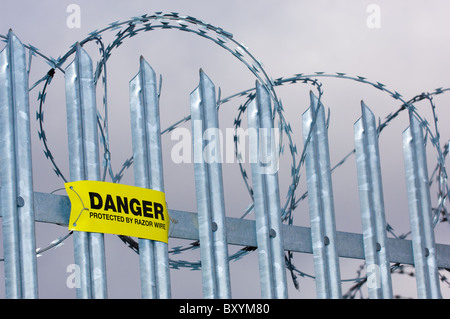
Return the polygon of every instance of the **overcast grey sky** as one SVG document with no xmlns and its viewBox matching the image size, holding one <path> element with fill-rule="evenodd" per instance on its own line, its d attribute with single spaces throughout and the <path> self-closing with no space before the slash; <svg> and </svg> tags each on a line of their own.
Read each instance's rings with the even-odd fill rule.
<svg viewBox="0 0 450 319">
<path fill-rule="evenodd" d="M 267 0 L 229 1 L 137 1 L 71 1 L 19 1 L 2 1 L 0 16 L 0 34 L 6 35 L 10 27 L 24 43 L 37 47 L 43 54 L 56 58 L 66 53 L 72 44 L 87 37 L 91 31 L 104 28 L 110 23 L 157 11 L 174 12 L 195 17 L 232 33 L 237 41 L 244 43 L 274 79 L 299 73 L 310 74 L 317 71 L 330 73 L 343 72 L 353 76 L 360 75 L 385 84 L 408 99 L 423 92 L 430 92 L 439 87 L 450 87 L 450 3 L 445 0 L 423 1 L 368 1 L 364 0 L 272 1 Z M 139 55 L 143 55 L 157 73 L 163 76 L 161 103 L 161 127 L 165 128 L 190 113 L 189 95 L 199 82 L 198 69 L 203 68 L 224 97 L 255 86 L 255 76 L 228 52 L 211 42 L 192 34 L 171 30 L 157 30 L 141 34 L 129 40 L 113 53 L 108 63 L 109 128 L 113 168 L 117 172 L 125 160 L 131 156 L 131 140 L 128 99 L 128 83 L 137 72 Z M 341 79 L 320 79 L 324 90 L 323 103 L 331 112 L 330 138 L 332 166 L 353 148 L 353 123 L 360 117 L 360 101 L 364 100 L 378 118 L 383 119 L 401 105 L 373 87 Z M 408 125 L 407 115 L 403 114 L 380 136 L 380 144 L 387 219 L 398 235 L 409 231 L 409 225 L 403 167 L 401 133 Z M 138 256 L 113 235 L 106 235 L 108 282 L 109 297 L 140 298 Z M 50 86 L 45 107 L 45 128 L 48 142 L 56 161 L 64 174 L 68 177 L 67 135 L 65 121 L 64 77 L 59 71 Z M 175 164 L 170 160 L 170 151 L 175 142 L 167 134 L 163 136 L 165 188 L 169 209 L 196 211 L 193 165 Z M 67 266 L 73 263 L 72 238 L 60 247 L 38 257 L 40 296 L 46 298 L 73 298 L 76 292 L 66 286 Z M 355 163 L 352 157 L 333 177 L 337 227 L 339 231 L 361 232 Z M 301 116 L 309 104 L 309 91 L 313 88 L 304 83 L 277 88 L 299 150 L 303 145 L 301 133 Z M 253 253 L 239 261 L 231 263 L 232 296 L 236 298 L 259 297 L 257 254 Z M 239 217 L 251 201 L 240 175 L 237 165 L 225 164 L 223 168 L 227 216 Z M 47 192 L 63 187 L 63 181 L 57 178 L 44 156 L 37 132 L 37 123 L 32 120 L 34 183 L 36 191 Z M 172 295 L 176 298 L 201 298 L 201 272 L 187 270 L 171 270 Z M 54 239 L 67 233 L 67 229 L 59 226 L 38 224 L 37 229 L 37 247 L 45 247 Z M 394 294 L 416 298 L 414 277 L 394 275 Z M 219 116 L 221 128 L 232 127 L 239 105 L 245 101 L 237 99 L 222 106 Z M 314 280 L 300 277 L 300 292 L 294 288 L 288 275 L 290 298 L 315 298 Z M 290 180 L 290 159 L 287 151 L 279 171 L 281 200 L 283 204 Z M 449 117 L 449 95 L 436 96 L 437 111 L 442 125 Z M 354 278 L 361 262 L 341 259 L 342 279 Z M 295 265 L 305 273 L 313 274 L 312 255 L 295 254 Z M 295 211 L 295 225 L 309 226 L 308 205 L 306 200 Z M 69 28 L 67 7 L 76 3 L 80 9 L 80 28 Z M 30 83 L 43 76 L 50 67 L 37 57 L 33 62 Z M 436 237 L 438 242 L 450 244 L 449 229 L 447 224 L 438 226 Z M 371 25 L 371 3 L 380 9 L 379 25 Z M 37 112 L 37 91 L 33 90 L 30 99 L 31 117 Z M 198 250 L 190 254 L 170 256 L 174 259 L 199 260 Z M 441 125 L 441 144 L 450 138 L 450 126 Z M 97 48 L 93 43 L 86 46 L 95 63 L 99 57 Z M 122 183 L 133 184 L 133 172 L 129 168 Z M 107 32 L 102 40 L 107 44 L 113 40 L 115 32 Z M 435 166 L 436 155 L 429 149 L 429 167 Z M 297 192 L 298 198 L 307 188 L 303 177 Z M 186 241 L 170 240 L 171 247 L 190 244 Z M 429 107 L 423 102 L 423 115 L 430 117 Z M 442 293 L 448 298 L 450 289 L 443 284 Z M 99 86 L 98 95 L 100 108 L 102 90 Z M 433 204 L 437 198 L 432 191 Z M 344 284 L 344 293 L 350 284 Z M 71 56 L 64 66 L 73 60 Z M 232 252 L 239 248 L 229 247 Z M 5 294 L 0 288 L 0 297 Z M 3 287 L 3 274 L 0 281 Z"/>
</svg>

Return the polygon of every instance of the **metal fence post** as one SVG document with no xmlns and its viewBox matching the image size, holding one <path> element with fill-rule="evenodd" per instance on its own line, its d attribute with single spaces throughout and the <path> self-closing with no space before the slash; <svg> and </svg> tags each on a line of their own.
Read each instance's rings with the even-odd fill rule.
<svg viewBox="0 0 450 319">
<path fill-rule="evenodd" d="M 278 156 L 275 144 L 275 137 L 272 117 L 271 98 L 267 90 L 257 82 L 256 87 L 256 98 L 247 106 L 250 143 L 250 159 L 252 171 L 252 182 L 254 194 L 254 203 L 259 262 L 261 293 L 262 298 L 287 298 L 287 290 L 284 249 L 281 228 L 281 213 L 278 180 Z"/>
<path fill-rule="evenodd" d="M 8 35 L 7 44 L 0 54 L 0 124 L 0 150 L 2 154 L 0 162 L 1 189 L 0 206 L 3 218 L 3 238 L 5 261 L 5 294 L 7 298 L 38 298 L 34 212 L 34 203 L 32 173 L 31 142 L 29 112 L 28 79 L 24 46 L 10 29 Z"/>
<path fill-rule="evenodd" d="M 305 142 L 310 138 L 307 148 L 305 164 L 306 168 L 308 192 L 308 199 L 310 214 L 312 242 L 316 277 L 317 298 L 341 298 L 341 289 L 339 263 L 337 249 L 333 197 L 330 164 L 329 161 L 329 149 L 324 106 L 312 92 L 310 94 L 311 104 L 310 108 L 303 114 L 303 137 Z"/>
<path fill-rule="evenodd" d="M 200 84 L 191 94 L 191 116 L 195 177 L 201 256 L 203 283 L 203 291 L 205 298 L 231 298 L 231 293 L 228 260 L 228 248 L 226 235 L 225 212 L 221 162 L 222 158 L 215 91 L 214 85 L 204 72 L 200 69 Z"/>
<path fill-rule="evenodd" d="M 159 106 L 155 72 L 141 55 L 139 72 L 130 82 L 130 112 L 132 132 L 135 185 L 164 192 L 162 152 L 161 148 Z M 139 239 L 139 247 L 141 278 L 141 289 L 143 298 L 170 298 L 170 278 L 168 254 L 168 247 L 166 243 L 144 239 Z"/>
<path fill-rule="evenodd" d="M 65 69 L 66 88 L 67 125 L 68 133 L 70 172 L 70 181 L 87 180 L 100 180 L 100 171 L 97 124 L 97 115 L 94 80 L 93 79 L 92 62 L 86 51 L 77 43 L 75 60 Z M 74 248 L 75 262 L 80 268 L 80 276 L 81 288 L 77 288 L 77 298 L 107 298 L 105 253 L 104 248 L 104 234 L 81 232 L 74 231 Z"/>
<path fill-rule="evenodd" d="M 441 298 L 440 288 L 436 258 L 436 252 L 434 234 L 434 229 L 432 223 L 432 211 L 425 146 L 421 123 L 414 114 L 410 111 L 410 125 L 403 133 L 403 143 L 405 167 L 405 172 L 407 183 L 408 202 L 410 217 L 411 230 L 418 295 L 419 298 Z"/>
<path fill-rule="evenodd" d="M 390 270 L 389 257 L 387 246 L 386 226 L 380 162 L 377 129 L 374 115 L 365 104 L 361 101 L 362 117 L 354 124 L 355 147 L 361 210 L 364 244 L 365 259 L 368 279 L 367 281 L 369 298 L 381 298 L 388 299 L 392 298 L 392 286 Z"/>
</svg>

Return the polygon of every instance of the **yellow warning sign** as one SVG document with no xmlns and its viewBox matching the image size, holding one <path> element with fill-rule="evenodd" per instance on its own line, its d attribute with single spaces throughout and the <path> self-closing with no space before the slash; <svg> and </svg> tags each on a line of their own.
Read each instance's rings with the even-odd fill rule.
<svg viewBox="0 0 450 319">
<path fill-rule="evenodd" d="M 165 200 L 165 194 L 159 191 L 138 187 L 106 182 L 94 181 L 78 181 L 74 182 L 65 183 L 65 187 L 71 203 L 71 211 L 69 223 L 69 230 L 105 233 L 137 237 L 165 242 L 168 243 L 168 234 L 170 222 Z"/>
</svg>

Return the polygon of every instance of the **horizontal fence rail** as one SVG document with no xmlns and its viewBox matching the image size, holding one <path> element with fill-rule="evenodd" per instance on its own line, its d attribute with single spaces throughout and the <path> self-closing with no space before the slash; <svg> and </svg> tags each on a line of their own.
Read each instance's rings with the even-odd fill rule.
<svg viewBox="0 0 450 319">
<path fill-rule="evenodd" d="M 68 196 L 35 192 L 34 194 L 36 210 L 35 211 L 35 220 L 38 222 L 50 223 L 64 226 L 68 226 L 71 205 Z M 231 245 L 257 247 L 256 225 L 254 220 L 250 220 L 238 218 L 226 217 L 227 237 L 227 242 Z M 285 251 L 290 251 L 304 253 L 313 253 L 310 227 L 288 225 L 283 224 L 281 228 L 283 233 L 283 246 Z M 199 240 L 199 233 L 196 221 L 198 214 L 193 212 L 174 210 L 169 209 L 169 213 L 172 219 L 178 222 L 171 225 L 170 237 L 174 238 L 192 240 Z M 355 233 L 336 231 L 336 239 L 339 257 L 365 260 L 363 235 Z M 414 258 L 412 244 L 411 240 L 396 238 L 387 238 L 387 249 L 389 252 L 389 259 L 391 263 L 398 263 L 414 265 Z M 440 244 L 436 244 L 436 259 L 438 268 L 450 268 L 450 245 Z"/>
<path fill-rule="evenodd" d="M 448 144 L 443 149 L 424 121 L 409 102 L 403 101 L 399 93 L 389 91 L 380 83 L 370 83 L 363 77 L 351 78 L 356 81 L 369 84 L 403 102 L 402 108 L 409 112 L 409 126 L 403 133 L 403 151 L 412 240 L 388 237 L 382 184 L 381 163 L 378 137 L 383 127 L 399 113 L 390 115 L 389 120 L 377 126 L 374 114 L 365 103 L 361 101 L 361 116 L 354 125 L 354 151 L 355 157 L 363 234 L 338 231 L 336 227 L 328 127 L 321 85 L 317 80 L 300 74 L 291 79 L 270 80 L 259 62 L 227 32 L 189 16 L 157 13 L 153 16 L 143 15 L 127 22 L 128 27 L 116 35 L 116 40 L 107 47 L 102 46 L 103 59 L 94 70 L 92 59 L 82 46 L 90 41 L 101 42 L 100 32 L 120 28 L 123 24 L 115 23 L 73 46 L 68 54 L 52 62 L 52 70 L 31 88 L 44 81 L 46 89 L 57 69 L 64 72 L 65 84 L 70 181 L 91 180 L 104 181 L 107 170 L 112 171 L 107 149 L 107 120 L 102 124 L 96 101 L 97 81 L 113 48 L 117 48 L 125 38 L 156 28 L 177 29 L 194 33 L 213 41 L 229 51 L 250 69 L 257 79 L 255 87 L 235 96 L 248 96 L 248 102 L 240 107 L 234 128 L 240 127 L 242 113 L 247 112 L 251 169 L 251 183 L 244 168 L 239 166 L 253 201 L 246 213 L 254 212 L 255 220 L 227 217 L 223 185 L 221 143 L 219 136 L 219 107 L 224 101 L 217 97 L 215 85 L 202 69 L 199 73 L 199 83 L 190 96 L 190 114 L 167 130 L 172 130 L 181 122 L 191 121 L 192 144 L 197 211 L 191 212 L 168 209 L 171 221 L 169 237 L 198 241 L 200 246 L 203 296 L 207 298 L 232 298 L 228 245 L 244 246 L 246 251 L 257 250 L 261 298 L 288 298 L 286 272 L 292 270 L 291 253 L 296 252 L 313 254 L 317 298 L 343 298 L 339 257 L 365 260 L 369 298 L 393 298 L 391 273 L 395 264 L 415 265 L 418 298 L 441 298 L 439 269 L 450 269 L 450 245 L 437 244 L 433 235 L 439 213 L 446 214 L 445 206 L 448 190 L 444 161 L 448 150 Z M 5 294 L 7 298 L 38 298 L 35 235 L 35 221 L 68 226 L 71 206 L 68 196 L 42 193 L 33 191 L 31 149 L 28 74 L 25 51 L 36 52 L 30 45 L 25 47 L 11 30 L 5 38 L 6 46 L 0 53 L 0 169 L 0 214 L 2 218 L 5 274 Z M 136 186 L 164 192 L 163 157 L 161 136 L 159 94 L 155 71 L 141 55 L 138 65 L 138 73 L 129 81 L 129 98 L 133 155 L 116 176 L 111 173 L 113 182 L 119 182 L 123 171 L 133 165 Z M 75 263 L 80 266 L 80 285 L 76 291 L 77 298 L 107 298 L 106 260 L 103 233 L 73 231 Z M 122 240 L 139 252 L 141 294 L 143 298 L 171 298 L 170 261 L 168 243 L 140 238 L 136 243 L 132 238 L 121 236 Z M 309 108 L 296 119 L 302 122 L 303 151 L 298 163 L 294 160 L 297 153 L 290 126 L 284 117 L 282 105 L 273 86 L 286 81 L 294 83 L 299 79 L 316 87 L 318 96 L 311 91 Z M 292 179 L 287 202 L 283 204 L 278 180 L 279 158 L 284 146 L 276 147 L 276 129 L 287 135 L 293 160 Z M 432 207 L 426 152 L 427 136 L 438 151 L 439 162 L 437 168 L 439 184 L 439 208 Z M 307 198 L 311 228 L 292 225 L 293 213 L 300 200 Z M 307 192 L 299 201 L 295 197 L 300 167 L 305 164 Z M 46 144 L 46 137 L 41 125 L 39 135 L 45 146 L 45 155 L 51 161 L 57 175 L 66 181 Z M 105 148 L 104 173 L 102 178 L 100 161 L 101 145 Z M 62 65 L 72 53 L 74 58 L 63 70 Z M 46 94 L 41 92 L 38 99 L 42 108 Z M 37 120 L 43 124 L 43 110 L 37 112 Z M 350 79 L 344 74 L 339 73 L 333 77 Z M 150 20 L 158 21 L 161 25 L 151 25 Z M 230 43 L 237 46 L 233 51 L 228 47 Z M 103 104 L 107 113 L 106 96 Z M 279 127 L 274 122 L 278 115 Z"/>
</svg>

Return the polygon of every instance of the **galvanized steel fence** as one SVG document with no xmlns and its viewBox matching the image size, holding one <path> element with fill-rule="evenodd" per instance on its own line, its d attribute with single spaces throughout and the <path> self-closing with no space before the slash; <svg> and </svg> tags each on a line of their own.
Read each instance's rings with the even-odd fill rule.
<svg viewBox="0 0 450 319">
<path fill-rule="evenodd" d="M 398 92 L 389 90 L 381 83 L 340 73 L 331 75 L 319 72 L 312 75 L 299 74 L 291 78 L 270 79 L 258 61 L 230 33 L 189 16 L 157 13 L 134 18 L 91 33 L 88 38 L 75 44 L 67 54 L 57 60 L 46 57 L 31 45 L 24 46 L 11 30 L 4 38 L 6 45 L 0 55 L 0 143 L 1 195 L 0 204 L 3 223 L 3 236 L 6 298 L 38 298 L 36 255 L 37 251 L 35 241 L 35 221 L 67 225 L 70 205 L 66 196 L 40 193 L 33 191 L 30 128 L 29 91 L 43 84 L 38 99 L 37 119 L 40 125 L 39 137 L 43 143 L 45 155 L 51 162 L 57 175 L 67 182 L 49 148 L 43 127 L 43 108 L 47 88 L 56 72 L 61 71 L 65 76 L 66 100 L 70 171 L 70 181 L 85 180 L 104 180 L 108 171 L 113 182 L 119 182 L 124 170 L 133 165 L 136 186 L 164 191 L 164 185 L 161 134 L 172 131 L 180 123 L 191 120 L 197 207 L 197 213 L 169 210 L 170 218 L 178 224 L 170 233 L 170 237 L 197 240 L 201 251 L 201 264 L 170 260 L 168 244 L 161 242 L 120 236 L 122 240 L 139 253 L 142 298 L 171 298 L 170 269 L 182 267 L 201 268 L 204 298 L 231 298 L 229 262 L 256 249 L 258 254 L 261 294 L 262 298 L 288 298 L 286 272 L 302 274 L 292 263 L 293 252 L 313 253 L 317 298 L 343 298 L 339 263 L 339 256 L 365 260 L 368 276 L 375 276 L 375 284 L 368 285 L 369 298 L 393 298 L 391 273 L 402 264 L 414 265 L 419 298 L 441 298 L 440 281 L 445 281 L 438 269 L 450 269 L 450 245 L 435 244 L 434 227 L 440 220 L 448 220 L 446 205 L 448 190 L 445 160 L 448 153 L 448 143 L 441 148 L 436 116 L 434 132 L 420 116 L 412 103 L 428 98 L 434 110 L 432 97 L 448 90 L 442 89 L 405 101 Z M 162 132 L 159 117 L 159 93 L 155 72 L 142 56 L 139 61 L 139 72 L 130 82 L 129 91 L 133 152 L 118 174 L 113 173 L 109 160 L 107 120 L 100 117 L 96 103 L 96 84 L 101 75 L 106 83 L 106 63 L 113 49 L 121 45 L 125 39 L 153 29 L 176 29 L 193 33 L 213 41 L 231 53 L 257 76 L 256 87 L 224 99 L 217 98 L 214 84 L 201 69 L 199 86 L 191 94 L 191 114 Z M 322 87 L 318 81 L 319 77 L 332 77 L 356 81 L 370 85 L 401 102 L 400 109 L 378 125 L 370 108 L 361 102 L 362 117 L 354 124 L 355 147 L 341 163 L 354 154 L 356 158 L 363 234 L 336 231 L 332 181 L 328 139 L 328 125 L 324 106 L 321 101 Z M 247 102 L 240 107 L 235 123 L 235 129 L 241 126 L 242 116 L 246 111 L 248 129 L 255 133 L 250 137 L 251 183 L 242 164 L 240 170 L 254 201 L 245 214 L 254 211 L 255 220 L 226 217 L 221 160 L 218 152 L 213 156 L 205 150 L 206 146 L 221 150 L 220 140 L 216 138 L 205 145 L 204 134 L 218 129 L 218 108 L 235 96 L 248 96 Z M 384 127 L 404 109 L 410 113 L 410 125 L 403 133 L 404 160 L 412 240 L 387 237 L 389 229 L 385 216 L 378 137 Z M 101 233 L 73 232 L 75 262 L 80 268 L 80 286 L 77 290 L 77 298 L 107 298 L 104 239 Z M 303 149 L 299 160 L 289 123 L 283 117 L 283 108 L 276 94 L 275 86 L 298 82 L 312 84 L 319 94 L 310 93 L 310 106 L 303 116 Z M 276 115 L 281 134 L 287 138 L 292 159 L 292 183 L 285 203 L 281 203 L 277 168 L 283 145 L 276 149 L 274 129 Z M 29 53 L 28 68 L 32 57 L 38 55 L 46 60 L 53 68 L 29 89 L 26 49 Z M 300 201 L 308 197 L 311 227 L 293 226 L 293 212 Z M 425 142 L 428 137 L 437 152 L 438 163 L 431 179 L 428 173 Z M 98 43 L 103 57 L 94 71 L 92 61 L 82 46 L 91 41 Z M 299 170 L 305 164 L 308 193 L 296 199 L 295 191 L 300 179 Z M 430 188 L 433 178 L 438 179 L 438 207 L 432 207 Z M 105 48 L 100 35 L 104 32 L 119 29 L 115 40 Z M 228 254 L 229 244 L 247 247 L 233 255 Z M 62 65 L 73 54 L 73 61 L 63 70 Z M 106 85 L 103 105 L 107 114 Z M 105 164 L 100 164 L 101 145 Z M 54 242 L 53 246 L 66 239 L 68 235 Z"/>
</svg>

